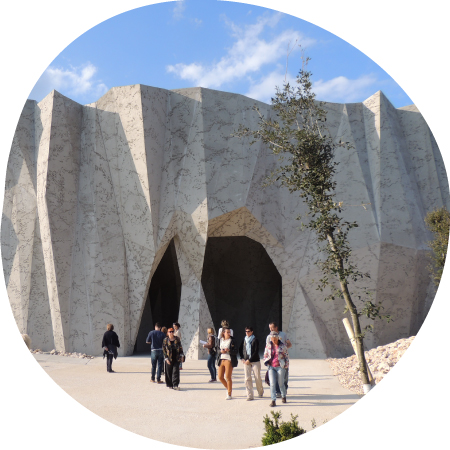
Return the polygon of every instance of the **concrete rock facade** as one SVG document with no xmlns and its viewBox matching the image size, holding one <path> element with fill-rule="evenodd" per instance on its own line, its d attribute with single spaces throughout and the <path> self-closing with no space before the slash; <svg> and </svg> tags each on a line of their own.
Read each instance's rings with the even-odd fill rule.
<svg viewBox="0 0 450 450">
<path fill-rule="evenodd" d="M 213 321 L 201 282 L 208 238 L 246 237 L 262 245 L 282 278 L 281 309 L 282 327 L 292 341 L 291 357 L 349 356 L 352 352 L 342 321 L 344 305 L 338 301 L 326 304 L 314 281 L 321 277 L 315 264 L 318 254 L 313 233 L 300 230 L 296 217 L 306 210 L 299 197 L 275 186 L 262 189 L 263 180 L 279 162 L 264 145 L 231 137 L 241 123 L 256 128 L 259 118 L 252 109 L 255 103 L 266 117 L 271 115 L 271 107 L 240 95 L 198 88 L 169 91 L 142 85 L 113 88 L 95 103 L 83 106 L 54 91 L 39 103 L 28 100 L 19 120 L 8 163 L 1 235 L 3 267 L 11 306 L 20 332 L 29 334 L 35 348 L 98 355 L 106 323 L 113 323 L 121 341 L 120 355 L 132 355 L 151 280 L 168 246 L 173 240 L 181 283 L 178 318 L 183 330 L 183 344 L 190 359 L 205 356 L 199 344 Z M 374 290 L 373 302 L 382 301 L 385 313 L 394 315 L 394 323 L 375 322 L 375 331 L 364 339 L 368 348 L 417 334 L 435 295 L 426 269 L 429 235 L 423 221 L 426 214 L 437 207 L 450 206 L 447 176 L 438 147 L 422 115 L 414 106 L 395 109 L 380 91 L 362 103 L 346 104 L 325 103 L 331 135 L 352 143 L 352 151 L 338 151 L 338 200 L 344 203 L 346 217 L 360 225 L 349 234 L 355 262 L 372 276 L 363 286 L 354 289 L 355 297 L 365 287 Z"/>
</svg>

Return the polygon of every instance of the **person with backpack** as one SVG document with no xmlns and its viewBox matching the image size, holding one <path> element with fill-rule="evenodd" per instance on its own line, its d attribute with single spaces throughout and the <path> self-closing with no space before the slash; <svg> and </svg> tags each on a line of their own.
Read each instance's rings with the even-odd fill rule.
<svg viewBox="0 0 450 450">
<path fill-rule="evenodd" d="M 210 372 L 211 376 L 210 382 L 216 382 L 217 372 L 215 365 L 216 354 L 217 350 L 216 349 L 216 345 L 217 339 L 214 333 L 214 328 L 207 328 L 208 336 L 206 344 L 203 344 L 203 347 L 208 349 L 208 359 L 207 366 Z"/>
</svg>

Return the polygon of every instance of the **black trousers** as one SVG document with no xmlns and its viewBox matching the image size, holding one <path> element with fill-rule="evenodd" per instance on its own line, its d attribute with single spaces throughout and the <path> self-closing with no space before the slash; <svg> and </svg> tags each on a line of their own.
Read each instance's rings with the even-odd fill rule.
<svg viewBox="0 0 450 450">
<path fill-rule="evenodd" d="M 171 387 L 178 387 L 180 379 L 179 361 L 178 363 L 178 361 L 171 364 L 166 363 L 165 361 L 165 378 L 166 386 Z"/>
<path fill-rule="evenodd" d="M 114 355 L 110 354 L 105 355 L 107 356 L 107 371 L 110 372 L 112 371 L 112 363 Z"/>
</svg>

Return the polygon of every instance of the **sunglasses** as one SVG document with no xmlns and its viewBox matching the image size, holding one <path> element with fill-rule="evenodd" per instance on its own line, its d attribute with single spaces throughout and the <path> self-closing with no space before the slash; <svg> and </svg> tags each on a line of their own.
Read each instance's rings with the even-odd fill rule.
<svg viewBox="0 0 450 450">
<path fill-rule="evenodd" d="M 170 333 L 174 333 L 174 331 L 167 331 Z"/>
</svg>

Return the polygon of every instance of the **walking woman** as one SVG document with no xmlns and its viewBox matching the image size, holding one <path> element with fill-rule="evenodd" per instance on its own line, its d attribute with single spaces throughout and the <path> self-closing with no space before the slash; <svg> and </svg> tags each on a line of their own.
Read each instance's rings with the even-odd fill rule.
<svg viewBox="0 0 450 450">
<path fill-rule="evenodd" d="M 208 328 L 208 334 L 207 343 L 202 346 L 208 349 L 208 359 L 207 366 L 211 374 L 211 378 L 208 382 L 213 382 L 217 381 L 216 379 L 217 373 L 215 365 L 216 353 L 216 337 L 214 334 L 214 328 Z"/>
<path fill-rule="evenodd" d="M 180 343 L 182 337 L 180 328 L 181 328 L 180 324 L 178 322 L 174 322 L 176 323 L 173 323 L 174 335 L 180 339 Z M 182 369 L 182 363 L 181 361 L 179 367 L 181 371 Z"/>
<path fill-rule="evenodd" d="M 218 374 L 220 380 L 227 390 L 227 395 L 226 400 L 232 400 L 232 369 L 238 365 L 237 355 L 238 349 L 233 338 L 231 336 L 231 331 L 229 328 L 223 327 L 223 336 L 220 340 L 220 350 L 219 350 L 217 363 L 219 367 Z"/>
<path fill-rule="evenodd" d="M 117 358 L 117 350 L 120 346 L 118 335 L 113 331 L 115 327 L 111 324 L 107 324 L 107 331 L 103 334 L 102 346 L 104 350 L 103 357 L 107 356 L 107 372 L 114 373 L 112 369 L 112 360 Z"/>
<path fill-rule="evenodd" d="M 161 331 L 165 336 L 166 338 L 168 335 L 168 331 L 167 327 L 162 326 Z M 161 374 L 164 375 L 165 375 L 165 368 L 163 364 Z"/>
<path fill-rule="evenodd" d="M 269 374 L 271 401 L 270 406 L 272 407 L 276 406 L 276 383 L 277 379 L 280 387 L 282 399 L 282 403 L 286 403 L 285 371 L 289 366 L 289 359 L 286 345 L 279 339 L 278 331 L 271 331 L 270 336 L 270 342 L 267 343 L 264 354 L 264 364 L 268 366 Z"/>
<path fill-rule="evenodd" d="M 165 376 L 166 386 L 175 390 L 179 390 L 180 374 L 179 369 L 179 365 L 184 355 L 180 339 L 174 335 L 174 328 L 168 328 L 168 336 L 163 341 L 163 352 L 165 359 Z"/>
</svg>

